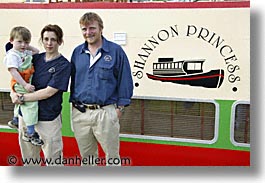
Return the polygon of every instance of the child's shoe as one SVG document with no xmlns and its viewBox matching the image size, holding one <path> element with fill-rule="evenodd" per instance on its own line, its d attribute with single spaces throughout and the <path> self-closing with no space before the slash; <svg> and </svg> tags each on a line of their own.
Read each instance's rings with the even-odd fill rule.
<svg viewBox="0 0 265 183">
<path fill-rule="evenodd" d="M 8 122 L 8 126 L 11 128 L 16 129 L 18 129 L 18 118 L 17 117 L 13 117 L 13 119 L 12 120 Z"/>
<path fill-rule="evenodd" d="M 40 146 L 44 144 L 44 143 L 39 137 L 38 133 L 36 132 L 35 132 L 31 135 L 30 135 L 26 132 L 24 132 L 24 135 L 22 137 L 23 140 L 29 142 L 30 142 L 34 145 L 36 146 Z"/>
</svg>

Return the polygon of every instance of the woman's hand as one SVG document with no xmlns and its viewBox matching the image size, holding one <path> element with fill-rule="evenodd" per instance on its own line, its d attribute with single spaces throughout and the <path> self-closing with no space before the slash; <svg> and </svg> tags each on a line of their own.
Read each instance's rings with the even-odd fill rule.
<svg viewBox="0 0 265 183">
<path fill-rule="evenodd" d="M 22 103 L 19 99 L 20 96 L 23 96 L 21 94 L 14 92 L 11 91 L 10 94 L 10 98 L 11 96 L 12 103 L 17 104 L 22 104 Z"/>
</svg>

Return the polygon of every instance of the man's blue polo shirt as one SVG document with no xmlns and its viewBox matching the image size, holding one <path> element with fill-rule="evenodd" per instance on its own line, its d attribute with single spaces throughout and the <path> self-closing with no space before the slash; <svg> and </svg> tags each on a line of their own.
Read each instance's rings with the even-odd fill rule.
<svg viewBox="0 0 265 183">
<path fill-rule="evenodd" d="M 33 75 L 32 82 L 36 89 L 37 90 L 43 89 L 48 86 L 60 90 L 56 94 L 46 99 L 38 101 L 39 111 L 39 121 L 49 121 L 53 120 L 61 113 L 62 107 L 62 96 L 64 91 L 67 91 L 68 87 L 71 70 L 71 65 L 69 61 L 65 57 L 61 56 L 53 60 L 46 62 L 45 59 L 45 53 L 40 53 L 42 54 L 37 54 L 33 56 L 33 63 L 35 71 Z"/>
<path fill-rule="evenodd" d="M 102 37 L 103 41 L 102 47 L 97 52 L 100 56 L 96 62 L 90 67 L 90 54 L 88 50 L 88 43 L 86 42 L 76 47 L 73 52 L 71 60 L 72 68 L 71 78 L 70 97 L 70 101 L 78 101 L 87 104 L 97 104 L 101 105 L 116 104 L 120 106 L 126 106 L 130 104 L 133 91 L 133 84 L 129 62 L 127 57 L 121 46 L 115 43 L 109 41 Z"/>
</svg>

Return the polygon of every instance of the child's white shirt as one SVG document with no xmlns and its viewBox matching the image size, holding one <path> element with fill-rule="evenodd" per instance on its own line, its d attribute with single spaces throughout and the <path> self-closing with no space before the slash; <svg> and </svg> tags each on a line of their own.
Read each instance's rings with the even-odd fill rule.
<svg viewBox="0 0 265 183">
<path fill-rule="evenodd" d="M 32 55 L 32 51 L 26 50 L 22 53 L 19 52 L 13 49 L 9 50 L 6 54 L 6 56 L 5 56 L 3 61 L 6 67 L 9 68 L 19 68 L 22 64 L 23 63 L 23 59 L 22 58 L 26 56 L 28 55 Z M 21 56 L 22 54 L 22 57 Z"/>
</svg>

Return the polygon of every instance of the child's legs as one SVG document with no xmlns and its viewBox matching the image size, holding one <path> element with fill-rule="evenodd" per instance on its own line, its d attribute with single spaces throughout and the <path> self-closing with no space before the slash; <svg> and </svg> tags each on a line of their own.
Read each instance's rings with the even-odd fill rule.
<svg viewBox="0 0 265 183">
<path fill-rule="evenodd" d="M 15 104 L 14 111 L 14 117 L 18 117 L 19 106 L 21 106 L 19 104 Z"/>
<path fill-rule="evenodd" d="M 33 134 L 35 131 L 34 126 L 37 124 L 38 120 L 38 102 L 25 102 L 24 104 L 20 105 L 20 109 L 23 117 L 24 122 L 26 125 L 27 126 L 27 130 L 28 134 Z"/>
<path fill-rule="evenodd" d="M 33 135 L 35 131 L 35 125 L 30 125 L 28 126 L 27 127 L 27 134 L 29 135 Z"/>
</svg>

